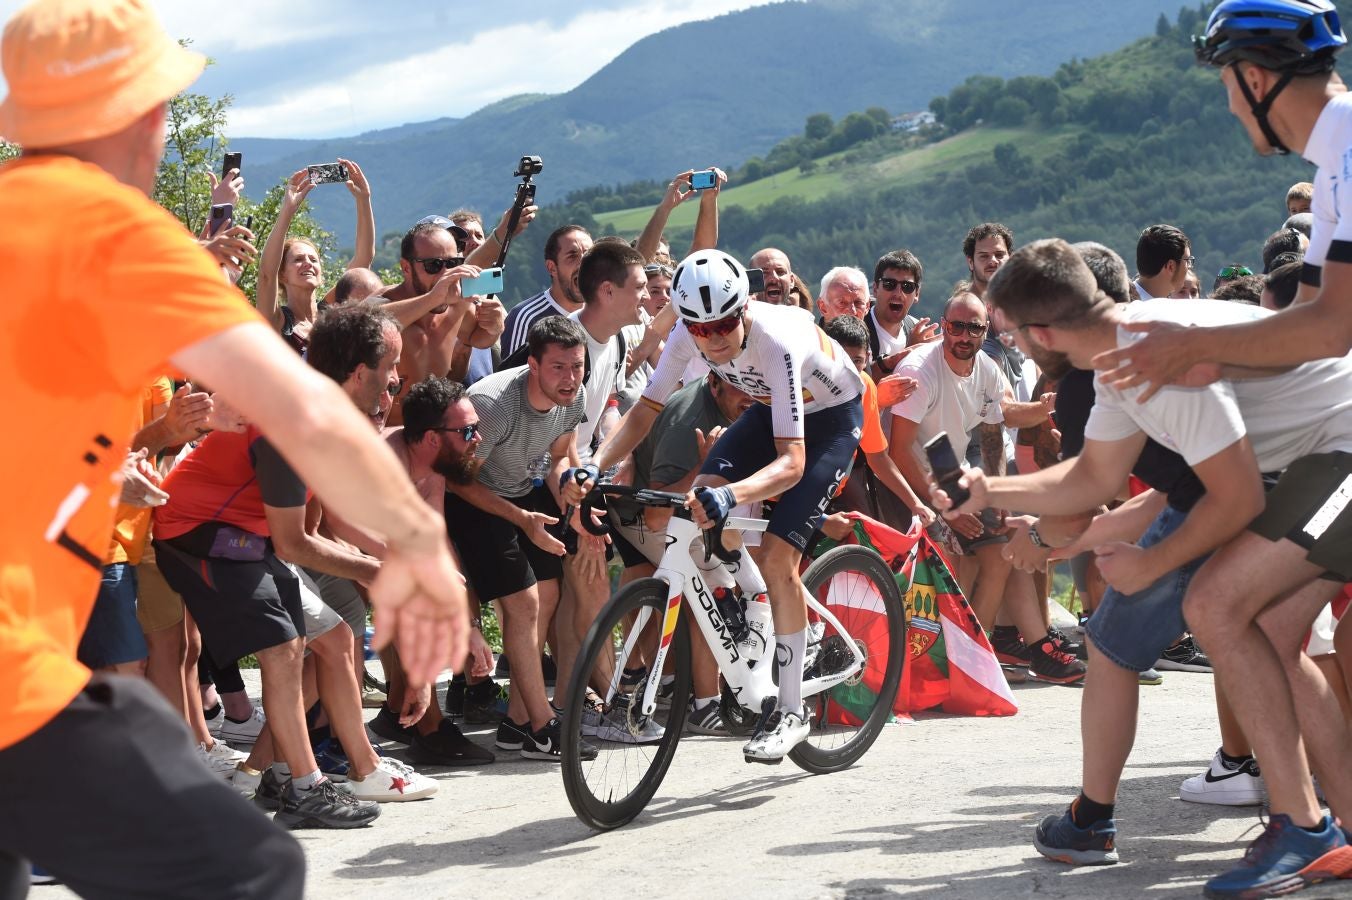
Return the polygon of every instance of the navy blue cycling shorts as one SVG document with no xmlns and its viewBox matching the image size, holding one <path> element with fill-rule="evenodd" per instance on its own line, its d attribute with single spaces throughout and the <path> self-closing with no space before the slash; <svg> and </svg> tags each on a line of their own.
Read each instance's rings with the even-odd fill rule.
<svg viewBox="0 0 1352 900">
<path fill-rule="evenodd" d="M 849 472 L 860 438 L 863 419 L 862 399 L 857 398 L 843 404 L 808 414 L 805 419 L 805 468 L 799 482 L 780 497 L 771 513 L 767 530 L 803 551 L 826 513 L 828 504 Z M 773 433 L 770 406 L 758 402 L 745 411 L 724 433 L 711 450 L 701 469 L 701 474 L 715 475 L 733 482 L 743 480 L 771 463 L 778 455 Z"/>
</svg>

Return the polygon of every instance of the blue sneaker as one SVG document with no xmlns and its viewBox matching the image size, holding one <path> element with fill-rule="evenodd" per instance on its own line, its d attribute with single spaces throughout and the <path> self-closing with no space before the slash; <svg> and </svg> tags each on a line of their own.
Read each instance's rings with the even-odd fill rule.
<svg viewBox="0 0 1352 900">
<path fill-rule="evenodd" d="M 1119 862 L 1119 857 L 1115 846 L 1116 824 L 1112 819 L 1095 822 L 1085 829 L 1077 828 L 1069 809 L 1059 816 L 1051 815 L 1042 820 L 1035 833 L 1034 848 L 1047 858 L 1073 865 L 1110 865 Z"/>
<path fill-rule="evenodd" d="M 331 737 L 320 742 L 313 748 L 315 758 L 321 772 L 332 781 L 336 783 L 346 783 L 349 770 L 349 761 L 340 744 Z"/>
<path fill-rule="evenodd" d="M 59 880 L 53 875 L 46 870 L 36 864 L 31 864 L 30 885 L 60 884 Z"/>
<path fill-rule="evenodd" d="M 1206 897 L 1249 900 L 1278 896 L 1297 891 L 1306 886 L 1352 874 L 1352 849 L 1343 830 L 1329 817 L 1322 818 L 1319 832 L 1311 832 L 1294 825 L 1288 815 L 1278 814 L 1272 816 L 1262 834 L 1249 845 L 1239 866 L 1207 882 L 1204 893 Z"/>
</svg>

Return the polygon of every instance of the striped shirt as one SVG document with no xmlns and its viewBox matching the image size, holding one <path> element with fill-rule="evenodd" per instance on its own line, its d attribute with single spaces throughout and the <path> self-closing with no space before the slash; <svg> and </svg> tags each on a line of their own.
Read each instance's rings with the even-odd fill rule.
<svg viewBox="0 0 1352 900">
<path fill-rule="evenodd" d="M 546 454 L 550 446 L 562 435 L 575 431 L 585 414 L 586 391 L 584 386 L 568 407 L 555 406 L 543 413 L 531 406 L 527 396 L 528 366 L 501 371 L 485 377 L 469 388 L 468 395 L 479 417 L 480 442 L 475 456 L 483 461 L 477 480 L 500 497 L 520 498 L 532 490 L 531 463 Z"/>
<path fill-rule="evenodd" d="M 504 331 L 501 338 L 502 358 L 505 359 L 526 343 L 531 328 L 537 320 L 550 316 L 565 316 L 569 314 L 553 297 L 548 289 L 543 292 L 522 302 L 512 309 L 506 317 Z"/>
</svg>

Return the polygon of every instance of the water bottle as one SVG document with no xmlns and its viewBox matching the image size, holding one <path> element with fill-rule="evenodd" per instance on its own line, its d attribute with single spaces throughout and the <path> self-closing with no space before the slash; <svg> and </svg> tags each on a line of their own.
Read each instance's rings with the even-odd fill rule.
<svg viewBox="0 0 1352 900">
<path fill-rule="evenodd" d="M 762 658 L 774 643 L 774 632 L 772 620 L 771 607 L 765 594 L 759 594 L 746 603 L 744 616 L 747 628 L 745 637 L 738 643 L 738 651 L 751 662 Z"/>
<path fill-rule="evenodd" d="M 530 476 L 533 488 L 538 488 L 544 485 L 546 476 L 549 472 L 551 460 L 549 454 L 545 453 L 533 461 L 528 467 L 528 472 Z"/>
</svg>

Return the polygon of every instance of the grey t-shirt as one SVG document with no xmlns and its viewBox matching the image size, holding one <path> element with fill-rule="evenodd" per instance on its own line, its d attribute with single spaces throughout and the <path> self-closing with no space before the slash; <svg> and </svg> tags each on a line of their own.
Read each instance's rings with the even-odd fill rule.
<svg viewBox="0 0 1352 900">
<path fill-rule="evenodd" d="M 481 441 L 475 456 L 484 461 L 477 480 L 498 495 L 509 498 L 522 497 L 532 490 L 530 464 L 541 457 L 560 436 L 575 430 L 584 417 L 586 398 L 585 387 L 581 388 L 569 407 L 554 407 L 543 413 L 533 408 L 527 398 L 528 367 L 523 366 L 496 373 L 482 379 L 469 388 L 468 395 L 478 415 Z"/>
</svg>

